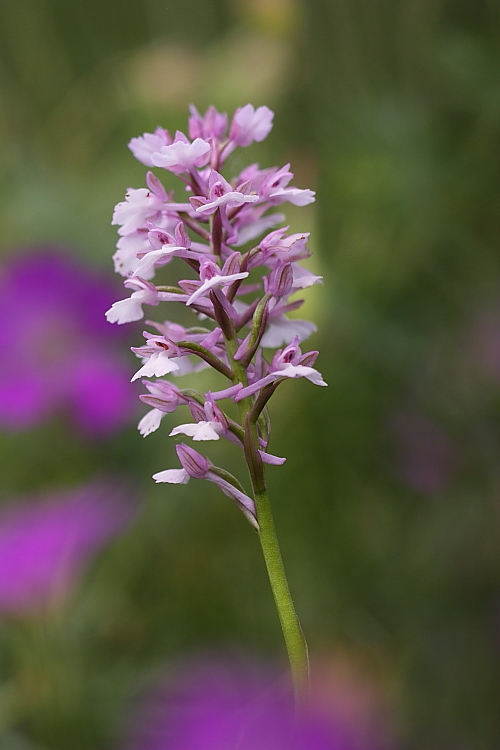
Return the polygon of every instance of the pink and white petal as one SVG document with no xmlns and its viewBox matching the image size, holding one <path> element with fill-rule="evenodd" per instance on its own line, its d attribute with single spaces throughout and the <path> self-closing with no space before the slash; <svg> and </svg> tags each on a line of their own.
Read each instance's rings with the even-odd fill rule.
<svg viewBox="0 0 500 750">
<path fill-rule="evenodd" d="M 314 368 L 303 365 L 296 365 L 288 364 L 278 371 L 278 375 L 283 377 L 294 378 L 304 377 L 309 380 L 314 384 L 322 386 L 327 386 L 327 383 L 323 379 L 320 373 L 316 370 Z"/>
<path fill-rule="evenodd" d="M 138 429 L 141 435 L 145 437 L 158 429 L 165 412 L 159 410 L 159 409 L 154 408 L 145 414 L 138 424 Z"/>
<path fill-rule="evenodd" d="M 171 139 L 168 132 L 161 128 L 157 128 L 156 133 L 144 133 L 143 136 L 132 138 L 128 146 L 135 158 L 146 166 L 150 167 L 154 166 L 151 160 L 152 154 L 158 152 L 163 146 L 167 145 Z"/>
<path fill-rule="evenodd" d="M 274 114 L 268 107 L 264 106 L 259 107 L 255 110 L 252 104 L 248 104 L 243 107 L 237 109 L 233 117 L 230 129 L 230 139 L 240 146 L 244 147 L 248 146 L 255 141 L 259 142 L 265 139 L 272 128 L 272 123 Z"/>
<path fill-rule="evenodd" d="M 117 249 L 113 256 L 114 268 L 115 272 L 125 277 L 130 277 L 135 270 L 139 262 L 137 257 L 138 253 L 149 252 L 151 246 L 146 233 L 142 232 L 134 232 L 120 237 L 117 244 Z M 153 274 L 149 276 L 143 275 L 143 278 L 151 278 Z"/>
<path fill-rule="evenodd" d="M 120 225 L 118 232 L 121 236 L 136 232 L 139 229 L 143 228 L 147 220 L 154 218 L 162 207 L 162 202 L 146 188 L 138 188 L 140 189 L 129 188 L 126 194 L 125 201 L 118 203 L 115 207 L 112 219 L 112 225 Z"/>
<path fill-rule="evenodd" d="M 196 299 L 212 288 L 218 286 L 227 286 L 236 280 L 245 278 L 249 275 L 248 271 L 235 274 L 231 274 L 226 276 L 215 276 L 211 279 L 207 279 L 189 298 L 186 302 L 187 306 L 192 304 Z"/>
<path fill-rule="evenodd" d="M 178 140 L 170 145 L 164 146 L 157 152 L 151 155 L 151 160 L 154 166 L 161 167 L 178 174 L 193 168 L 194 166 L 199 167 L 206 165 L 210 157 L 211 145 L 202 139 L 197 138 L 191 143 Z"/>
<path fill-rule="evenodd" d="M 143 318 L 144 315 L 142 307 L 144 303 L 144 299 L 136 297 L 135 298 L 133 293 L 130 298 L 118 301 L 114 303 L 109 310 L 105 313 L 106 319 L 109 323 L 116 323 L 120 325 L 125 323 L 137 321 Z"/>
<path fill-rule="evenodd" d="M 190 480 L 190 476 L 184 468 L 179 469 L 171 469 L 162 471 L 155 474 L 151 477 L 158 483 L 162 483 L 185 484 Z"/>
<path fill-rule="evenodd" d="M 237 191 L 231 191 L 211 202 L 203 204 L 196 208 L 196 212 L 202 214 L 206 213 L 207 214 L 213 213 L 215 209 L 223 205 L 229 205 L 236 207 L 244 204 L 245 203 L 251 203 L 259 200 L 259 196 L 255 195 L 245 195 Z"/>
<path fill-rule="evenodd" d="M 180 249 L 175 247 L 170 248 L 163 248 L 160 250 L 152 250 L 145 255 L 137 264 L 132 276 L 139 276 L 142 278 L 149 279 L 153 277 L 155 272 L 155 267 L 156 263 L 164 265 L 169 262 L 175 250 Z"/>
<path fill-rule="evenodd" d="M 219 440 L 220 436 L 219 432 L 222 431 L 221 425 L 219 423 L 211 421 L 201 421 L 197 423 L 189 423 L 177 426 L 170 432 L 170 436 L 181 434 L 187 435 L 196 441 Z"/>
<path fill-rule="evenodd" d="M 297 206 L 305 206 L 315 201 L 315 192 L 309 189 L 289 188 L 283 188 L 283 189 L 276 191 L 270 195 L 270 200 L 282 202 L 287 201 Z"/>
<path fill-rule="evenodd" d="M 141 377 L 159 377 L 178 370 L 179 366 L 172 358 L 168 356 L 168 352 L 153 353 L 148 360 L 132 378 L 131 383 Z"/>
<path fill-rule="evenodd" d="M 315 284 L 323 282 L 323 277 L 315 274 L 311 271 L 302 267 L 297 263 L 292 263 L 293 277 L 293 289 L 304 289 L 312 286 Z"/>
</svg>

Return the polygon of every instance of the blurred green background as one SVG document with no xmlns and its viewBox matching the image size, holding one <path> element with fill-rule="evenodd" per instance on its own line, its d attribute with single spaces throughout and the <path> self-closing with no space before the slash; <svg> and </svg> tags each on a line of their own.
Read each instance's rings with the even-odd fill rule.
<svg viewBox="0 0 500 750">
<path fill-rule="evenodd" d="M 55 243 L 67 246 L 110 277 L 116 234 L 110 223 L 112 210 L 129 186 L 143 187 L 145 170 L 125 148 L 131 137 L 161 126 L 185 130 L 188 103 L 232 112 L 237 106 L 266 104 L 277 113 L 270 138 L 239 156 L 266 166 L 292 162 L 296 186 L 317 189 L 315 206 L 285 211 L 294 231 L 311 231 L 315 272 L 324 274 L 325 285 L 309 292 L 304 316 L 316 321 L 319 331 L 310 342 L 329 389 L 293 381 L 272 399 L 273 451 L 288 458 L 284 468 L 269 470 L 271 491 L 290 584 L 314 660 L 340 665 L 372 686 L 399 746 L 421 750 L 494 750 L 500 744 L 500 512 L 500 190 L 500 4 L 494 0 L 183 0 L 92 0 L 75 4 L 60 0 L 4 0 L 0 5 L 0 212 L 2 257 L 25 245 Z M 106 470 L 122 478 L 141 502 L 141 514 L 132 528 L 100 555 L 62 613 L 26 623 L 6 619 L 1 626 L 0 747 L 75 750 L 116 747 L 129 698 L 172 661 L 198 650 L 234 647 L 283 659 L 281 638 L 256 540 L 228 501 L 200 482 L 173 488 L 155 486 L 149 477 L 175 461 L 167 424 L 143 442 L 133 423 L 112 440 L 96 443 L 79 439 L 60 415 L 30 432 L 0 435 L 1 498 L 81 484 Z M 140 328 L 130 333 L 130 345 L 141 341 Z"/>
</svg>

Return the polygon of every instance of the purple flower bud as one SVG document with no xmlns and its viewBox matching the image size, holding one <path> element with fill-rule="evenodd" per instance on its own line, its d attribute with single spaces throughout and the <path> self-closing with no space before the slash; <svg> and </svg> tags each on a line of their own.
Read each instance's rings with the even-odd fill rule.
<svg viewBox="0 0 500 750">
<path fill-rule="evenodd" d="M 291 264 L 279 261 L 269 276 L 267 284 L 267 291 L 275 297 L 284 297 L 291 293 L 293 282 L 293 272 Z"/>
<path fill-rule="evenodd" d="M 210 106 L 207 110 L 204 116 L 201 116 L 197 109 L 194 105 L 189 105 L 189 110 L 191 115 L 188 122 L 188 131 L 191 139 L 200 138 L 207 140 L 210 138 L 218 139 L 222 137 L 227 129 L 228 119 L 226 114 L 219 113 L 214 106 Z"/>
<path fill-rule="evenodd" d="M 179 404 L 185 402 L 185 397 L 181 396 L 177 387 L 163 380 L 157 380 L 153 383 L 143 379 L 143 383 L 149 391 L 149 394 L 140 394 L 139 399 L 144 403 L 164 413 L 170 413 L 174 412 Z"/>
<path fill-rule="evenodd" d="M 185 444 L 182 443 L 176 446 L 176 451 L 180 462 L 185 471 L 193 478 L 204 478 L 208 472 L 210 465 L 206 459 L 199 453 Z"/>
</svg>

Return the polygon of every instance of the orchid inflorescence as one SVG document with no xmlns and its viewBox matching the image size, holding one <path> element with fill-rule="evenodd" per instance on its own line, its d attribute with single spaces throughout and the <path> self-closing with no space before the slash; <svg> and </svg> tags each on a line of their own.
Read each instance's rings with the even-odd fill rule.
<svg viewBox="0 0 500 750">
<path fill-rule="evenodd" d="M 146 166 L 166 169 L 183 181 L 188 200 L 178 202 L 151 170 L 146 175 L 147 188 L 129 189 L 125 200 L 116 206 L 113 217 L 120 236 L 114 258 L 115 270 L 126 278 L 124 285 L 133 292 L 129 298 L 116 302 L 106 314 L 108 321 L 121 324 L 143 319 L 143 305 L 156 306 L 164 302 L 178 302 L 197 315 L 197 325 L 188 328 L 169 320 L 147 322 L 156 332 L 144 332 L 145 345 L 131 348 L 143 363 L 131 380 L 142 378 L 148 392 L 139 398 L 152 408 L 141 420 L 138 427 L 143 437 L 158 429 L 163 416 L 187 404 L 194 421 L 176 426 L 169 435 L 186 435 L 196 441 L 227 439 L 243 449 L 253 490 L 251 498 L 232 474 L 218 467 L 184 442 L 175 447 L 182 468 L 164 470 L 152 475 L 156 481 L 180 484 L 195 478 L 212 481 L 237 504 L 258 533 L 289 656 L 296 698 L 302 700 L 309 685 L 307 648 L 292 601 L 279 548 L 264 473 L 264 464 L 281 465 L 285 460 L 267 452 L 271 428 L 266 405 L 278 386 L 287 379 L 304 377 L 317 385 L 327 385 L 314 366 L 318 351 L 301 352 L 300 343 L 317 329 L 312 322 L 288 318 L 288 313 L 298 309 L 304 301 L 292 296 L 322 279 L 299 264 L 311 255 L 307 247 L 308 234 L 287 234 L 288 227 L 274 228 L 286 218 L 273 209 L 287 201 L 301 207 L 314 201 L 314 191 L 288 186 L 293 176 L 288 166 L 260 169 L 257 163 L 245 168 L 229 183 L 221 173 L 222 165 L 235 148 L 264 140 L 272 128 L 273 113 L 265 105 L 256 109 L 250 104 L 236 110 L 228 129 L 228 117 L 211 106 L 203 116 L 191 105 L 187 136 L 178 130 L 174 137 L 161 127 L 129 142 L 133 155 Z M 162 376 L 178 376 L 210 366 L 226 378 L 225 388 L 203 394 L 179 387 Z M 158 269 L 177 258 L 196 276 L 179 280 L 176 286 L 156 285 L 152 281 Z M 239 405 L 239 421 L 232 418 L 219 404 L 226 399 Z M 272 357 L 264 357 L 264 349 L 276 349 Z"/>
<path fill-rule="evenodd" d="M 112 223 L 118 225 L 120 237 L 114 257 L 115 270 L 126 278 L 124 285 L 133 292 L 129 298 L 116 302 L 107 313 L 108 321 L 121 324 L 143 318 L 143 305 L 156 306 L 163 302 L 177 302 L 191 309 L 198 319 L 195 327 L 187 328 L 168 320 L 159 323 L 148 321 L 156 333 L 144 332 L 146 344 L 132 349 L 144 364 L 132 378 L 159 378 L 144 382 L 148 392 L 139 398 L 153 408 L 138 424 L 144 437 L 157 429 L 163 416 L 187 404 L 195 421 L 177 426 L 169 434 L 190 436 L 194 441 L 218 440 L 222 436 L 243 448 L 253 481 L 262 476 L 262 463 L 281 464 L 286 460 L 267 453 L 269 426 L 266 403 L 279 384 L 290 378 L 304 377 L 318 385 L 327 385 L 313 367 L 318 351 L 301 352 L 299 343 L 317 329 L 312 322 L 287 317 L 288 313 L 301 307 L 303 299 L 290 299 L 294 293 L 321 281 L 321 277 L 300 266 L 300 261 L 309 257 L 308 233 L 287 234 L 288 227 L 275 228 L 285 217 L 272 210 L 287 201 L 301 207 L 314 201 L 314 191 L 288 186 L 293 176 L 288 166 L 262 169 L 254 163 L 229 182 L 219 171 L 234 148 L 265 139 L 272 127 L 273 112 L 264 105 L 256 109 L 250 104 L 236 110 L 228 129 L 228 117 L 211 106 L 203 116 L 191 105 L 187 138 L 180 130 L 173 137 L 162 127 L 131 140 L 128 148 L 145 166 L 165 169 L 181 178 L 189 198 L 178 203 L 152 171 L 147 172 L 147 188 L 129 189 L 125 200 L 116 206 Z M 259 528 L 255 504 L 232 475 L 216 467 L 195 450 L 182 443 L 176 449 L 182 468 L 162 471 L 152 477 L 158 482 L 184 483 L 193 477 L 213 481 L 238 504 L 255 528 Z M 201 394 L 163 379 L 163 375 L 181 375 L 211 366 L 229 380 L 229 386 L 217 392 Z M 158 269 L 176 258 L 180 259 L 197 277 L 181 279 L 176 286 L 157 286 L 151 281 Z M 241 423 L 232 420 L 218 404 L 225 398 L 240 404 Z M 279 347 L 269 361 L 262 351 Z M 254 269 L 259 269 L 262 278 L 254 280 Z"/>
</svg>

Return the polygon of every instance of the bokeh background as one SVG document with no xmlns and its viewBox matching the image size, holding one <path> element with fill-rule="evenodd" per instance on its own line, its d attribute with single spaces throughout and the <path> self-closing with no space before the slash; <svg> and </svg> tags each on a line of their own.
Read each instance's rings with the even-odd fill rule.
<svg viewBox="0 0 500 750">
<path fill-rule="evenodd" d="M 247 103 L 266 104 L 277 113 L 271 136 L 243 156 L 264 166 L 292 162 L 296 186 L 317 189 L 316 205 L 286 211 L 293 231 L 311 231 L 315 270 L 326 282 L 309 292 L 305 313 L 320 329 L 311 341 L 329 389 L 294 381 L 273 399 L 273 451 L 289 458 L 283 468 L 270 470 L 270 486 L 290 584 L 328 707 L 363 732 L 363 746 L 432 750 L 496 750 L 500 743 L 500 260 L 499 248 L 500 6 L 496 0 L 148 0 L 4 0 L 0 5 L 0 500 L 0 748 L 7 750 L 108 750 L 125 746 L 139 695 L 201 654 L 237 654 L 284 666 L 281 638 L 256 540 L 227 499 L 198 482 L 181 487 L 154 486 L 150 474 L 176 464 L 166 426 L 143 441 L 135 427 L 144 410 L 129 379 L 135 363 L 127 348 L 141 340 L 141 327 L 114 328 L 101 323 L 101 313 L 123 293 L 110 264 L 117 236 L 110 215 L 128 186 L 143 187 L 145 171 L 125 147 L 130 138 L 158 126 L 185 129 L 188 103 L 230 112 Z"/>
</svg>

